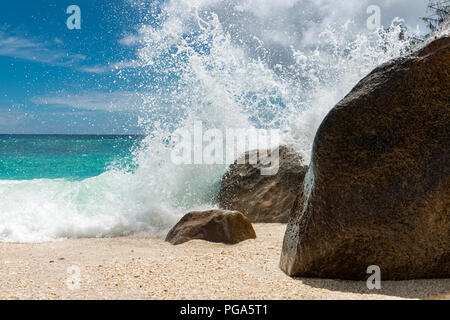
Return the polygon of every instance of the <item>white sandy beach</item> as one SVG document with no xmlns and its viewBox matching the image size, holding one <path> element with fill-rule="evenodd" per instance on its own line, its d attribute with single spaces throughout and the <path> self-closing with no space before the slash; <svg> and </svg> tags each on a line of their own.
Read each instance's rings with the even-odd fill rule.
<svg viewBox="0 0 450 320">
<path fill-rule="evenodd" d="M 0 243 L 0 298 L 5 299 L 420 299 L 450 292 L 450 279 L 417 280 L 409 281 L 382 281 L 382 290 L 367 290 L 365 282 L 315 279 L 294 279 L 287 276 L 278 268 L 278 264 L 285 225 L 279 224 L 254 224 L 258 239 L 243 242 L 233 246 L 197 240 L 176 246 L 164 242 L 163 237 L 145 238 L 75 239 L 33 244 Z M 67 283 L 71 276 L 67 269 L 74 266 L 80 270 L 79 288 L 70 289 Z"/>
</svg>

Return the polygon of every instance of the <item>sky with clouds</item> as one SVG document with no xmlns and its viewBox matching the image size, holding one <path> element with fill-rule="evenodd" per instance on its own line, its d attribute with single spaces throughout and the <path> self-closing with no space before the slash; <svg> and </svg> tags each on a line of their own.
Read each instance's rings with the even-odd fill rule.
<svg viewBox="0 0 450 320">
<path fill-rule="evenodd" d="M 172 22 L 171 30 L 186 28 L 179 24 L 181 19 L 169 19 L 171 14 L 180 14 L 180 8 L 195 6 L 214 10 L 232 36 L 242 39 L 251 35 L 273 48 L 303 46 L 314 40 L 315 31 L 331 23 L 345 23 L 351 18 L 357 29 L 363 27 L 368 16 L 366 10 L 369 5 L 376 5 L 381 8 L 381 23 L 387 27 L 396 16 L 403 18 L 410 29 L 425 28 L 418 17 L 426 15 L 426 0 L 350 0 L 346 1 L 316 0 L 244 0 L 240 1 L 196 0 L 153 1 L 121 0 L 114 1 L 100 0 L 16 0 L 1 3 L 0 16 L 0 134 L 128 134 L 141 133 L 138 123 L 144 101 L 140 92 L 143 81 L 152 82 L 152 73 L 141 74 L 138 47 L 143 36 L 153 32 L 153 37 L 161 36 L 159 30 Z M 69 30 L 65 24 L 69 16 L 66 12 L 67 6 L 77 4 L 81 9 L 81 30 Z M 158 86 L 165 85 L 159 81 Z M 244 24 L 243 17 L 248 21 Z"/>
</svg>

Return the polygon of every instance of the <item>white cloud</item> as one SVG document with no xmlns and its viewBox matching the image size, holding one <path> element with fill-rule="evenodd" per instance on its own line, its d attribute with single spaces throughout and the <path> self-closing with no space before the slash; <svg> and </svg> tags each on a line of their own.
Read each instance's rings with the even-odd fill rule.
<svg viewBox="0 0 450 320">
<path fill-rule="evenodd" d="M 83 66 L 77 69 L 83 72 L 100 74 L 110 72 L 117 70 L 128 69 L 138 68 L 140 65 L 136 60 L 126 60 L 122 61 L 109 63 L 107 65 L 103 65 Z"/>
<path fill-rule="evenodd" d="M 403 18 L 412 31 L 416 31 L 417 24 L 421 24 L 420 17 L 426 14 L 426 0 L 348 0 L 344 1 L 326 0 L 233 0 L 226 1 L 215 0 L 179 0 L 163 3 L 163 11 L 166 18 L 161 26 L 156 29 L 150 26 L 143 25 L 133 34 L 129 34 L 119 41 L 121 45 L 132 47 L 140 47 L 138 54 L 146 63 L 170 51 L 171 46 L 175 44 L 180 50 L 183 35 L 202 27 L 200 21 L 209 19 L 211 13 L 217 14 L 221 26 L 224 30 L 238 46 L 246 49 L 249 56 L 268 59 L 270 64 L 282 63 L 286 59 L 291 59 L 290 54 L 291 49 L 302 50 L 309 46 L 315 46 L 319 37 L 331 26 L 345 27 L 349 36 L 372 31 L 367 29 L 366 24 L 368 18 L 367 9 L 371 4 L 380 6 L 382 24 L 387 28 L 396 17 Z"/>
<path fill-rule="evenodd" d="M 108 68 L 104 66 L 95 65 L 93 66 L 82 66 L 77 69 L 83 72 L 90 73 L 101 74 L 110 71 L 110 68 Z"/>
<path fill-rule="evenodd" d="M 35 97 L 29 100 L 33 103 L 40 105 L 48 105 L 68 107 L 76 109 L 81 109 L 97 111 L 109 111 L 113 112 L 120 111 L 137 111 L 142 107 L 143 101 L 140 95 L 136 92 L 120 91 L 115 92 L 87 92 L 80 94 L 60 94 L 52 96 Z"/>
<path fill-rule="evenodd" d="M 50 42 L 40 41 L 36 39 L 28 39 L 20 36 L 12 35 L 8 35 L 7 33 L 0 31 L 0 56 L 4 56 L 52 65 L 63 66 L 71 66 L 80 71 L 90 73 L 95 73 L 99 74 L 109 72 L 120 69 L 134 68 L 138 67 L 137 61 L 128 60 L 110 63 L 106 65 L 90 65 L 79 66 L 82 62 L 86 61 L 86 56 L 82 54 L 74 54 L 59 48 L 52 48 L 56 46 L 62 47 L 64 43 L 60 38 L 55 38 Z"/>
<path fill-rule="evenodd" d="M 124 46 L 133 46 L 138 45 L 142 38 L 138 35 L 134 34 L 130 34 L 126 36 L 119 40 L 119 43 Z"/>
<path fill-rule="evenodd" d="M 52 49 L 49 43 L 13 35 L 9 35 L 4 32 L 0 31 L 0 55 L 5 56 L 48 64 L 55 65 L 71 65 L 75 63 L 78 63 L 86 59 L 86 56 L 79 54 L 72 54 L 64 50 L 56 49 Z"/>
</svg>

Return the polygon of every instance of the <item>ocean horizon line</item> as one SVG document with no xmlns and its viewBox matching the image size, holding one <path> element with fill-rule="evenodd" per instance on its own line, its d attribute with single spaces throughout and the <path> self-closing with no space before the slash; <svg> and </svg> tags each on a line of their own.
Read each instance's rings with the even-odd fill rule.
<svg viewBox="0 0 450 320">
<path fill-rule="evenodd" d="M 24 134 L 4 133 L 0 133 L 0 137 L 11 136 L 16 136 L 40 137 L 38 136 L 45 137 L 60 137 L 64 136 L 68 137 L 72 136 L 72 137 L 76 136 L 83 137 L 144 137 L 147 135 L 143 134 Z"/>
</svg>

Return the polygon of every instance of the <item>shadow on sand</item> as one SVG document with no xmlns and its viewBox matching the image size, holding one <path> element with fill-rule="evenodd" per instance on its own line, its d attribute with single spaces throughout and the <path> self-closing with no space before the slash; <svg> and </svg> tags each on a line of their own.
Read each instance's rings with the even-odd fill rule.
<svg viewBox="0 0 450 320">
<path fill-rule="evenodd" d="M 394 297 L 413 299 L 425 299 L 429 298 L 444 299 L 449 297 L 450 291 L 450 279 L 422 279 L 399 281 L 381 281 L 381 289 L 377 290 L 378 289 L 369 290 L 366 285 L 366 281 L 351 281 L 324 279 L 302 278 L 295 278 L 301 281 L 306 285 L 316 288 L 319 288 L 334 291 L 367 294 L 376 294 Z"/>
</svg>

